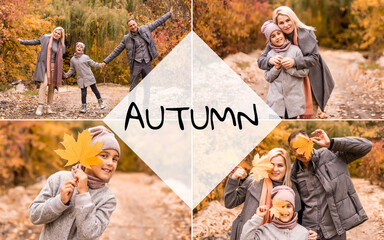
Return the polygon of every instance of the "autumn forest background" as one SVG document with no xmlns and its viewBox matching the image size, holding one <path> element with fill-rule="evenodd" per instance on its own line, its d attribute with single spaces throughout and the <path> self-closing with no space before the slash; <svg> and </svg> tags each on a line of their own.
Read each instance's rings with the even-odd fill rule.
<svg viewBox="0 0 384 240">
<path fill-rule="evenodd" d="M 21 80 L 25 83 L 32 83 L 32 77 L 38 53 L 40 46 L 25 46 L 18 43 L 17 39 L 35 39 L 44 34 L 50 34 L 56 26 L 62 26 L 66 32 L 66 51 L 64 55 L 64 70 L 68 72 L 70 59 L 75 51 L 75 43 L 79 41 L 84 42 L 86 46 L 85 53 L 97 62 L 102 62 L 120 42 L 123 36 L 129 32 L 127 27 L 126 20 L 133 18 L 137 21 L 138 25 L 149 24 L 167 12 L 173 7 L 173 17 L 153 32 L 156 45 L 160 55 L 154 62 L 154 66 L 175 47 L 190 31 L 191 8 L 190 1 L 186 0 L 78 0 L 71 1 L 63 0 L 0 0 L 0 83 L 3 88 L 7 88 L 8 84 L 17 80 Z M 128 60 L 124 52 L 102 71 L 94 69 L 94 74 L 98 82 L 125 84 L 129 84 L 129 78 Z M 65 80 L 64 84 L 76 84 L 76 78 L 72 77 Z"/>
<path fill-rule="evenodd" d="M 194 30 L 215 52 L 221 56 L 225 56 L 231 53 L 235 53 L 239 51 L 248 52 L 255 49 L 264 49 L 266 41 L 260 30 L 263 23 L 272 18 L 272 12 L 276 7 L 285 5 L 291 7 L 303 23 L 316 28 L 315 33 L 321 47 L 350 50 L 364 51 L 370 54 L 370 57 L 377 57 L 384 52 L 384 23 L 382 16 L 384 13 L 384 0 L 371 0 L 367 1 L 363 0 L 195 0 L 193 6 L 193 24 Z"/>
</svg>

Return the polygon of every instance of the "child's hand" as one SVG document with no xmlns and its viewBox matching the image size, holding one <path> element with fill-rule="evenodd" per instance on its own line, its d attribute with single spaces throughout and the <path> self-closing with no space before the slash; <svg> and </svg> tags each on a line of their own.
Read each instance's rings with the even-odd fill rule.
<svg viewBox="0 0 384 240">
<path fill-rule="evenodd" d="M 316 240 L 317 238 L 317 233 L 312 230 L 309 230 L 309 235 L 308 240 Z"/>
<path fill-rule="evenodd" d="M 256 211 L 256 213 L 259 217 L 263 218 L 266 214 L 268 214 L 269 211 L 268 211 L 270 207 L 266 205 L 262 205 L 264 206 L 259 206 Z"/>
<path fill-rule="evenodd" d="M 275 65 L 276 66 L 277 64 L 281 65 L 281 61 L 283 60 L 283 57 L 279 55 L 276 56 L 272 57 L 271 57 L 269 61 L 269 62 L 271 65 Z"/>
<path fill-rule="evenodd" d="M 62 75 L 64 76 L 62 77 L 67 78 L 67 75 L 65 74 Z"/>
<path fill-rule="evenodd" d="M 294 59 L 289 57 L 285 57 L 287 58 L 283 58 L 281 61 L 281 65 L 287 70 L 293 67 L 295 63 Z"/>
<path fill-rule="evenodd" d="M 107 64 L 103 62 L 102 64 L 101 62 L 101 66 L 100 66 L 102 70 L 106 65 Z"/>
<path fill-rule="evenodd" d="M 67 204 L 68 202 L 71 198 L 73 194 L 74 190 L 74 189 L 76 186 L 77 185 L 75 179 L 67 179 L 65 183 L 63 184 L 61 188 L 61 192 L 60 197 L 61 195 L 61 201 L 64 203 L 62 204 Z"/>
<path fill-rule="evenodd" d="M 75 180 L 77 183 L 78 184 L 77 189 L 79 193 L 79 194 L 86 193 L 88 191 L 87 182 L 88 178 L 87 174 L 85 174 L 83 170 L 79 169 L 76 169 L 74 172 L 75 176 Z"/>
</svg>

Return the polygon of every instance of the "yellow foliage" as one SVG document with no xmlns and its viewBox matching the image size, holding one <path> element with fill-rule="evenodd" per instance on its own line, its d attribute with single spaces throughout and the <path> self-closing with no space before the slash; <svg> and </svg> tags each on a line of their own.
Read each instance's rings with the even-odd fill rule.
<svg viewBox="0 0 384 240">
<path fill-rule="evenodd" d="M 64 135 L 64 140 L 61 144 L 65 147 L 65 150 L 54 150 L 59 156 L 68 161 L 65 166 L 69 166 L 74 164 L 79 163 L 89 169 L 91 165 L 98 165 L 104 162 L 96 156 L 102 151 L 102 147 L 105 142 L 97 142 L 91 145 L 90 145 L 92 138 L 88 130 L 85 130 L 81 133 L 79 133 L 77 143 L 73 137 L 67 134 Z"/>
<path fill-rule="evenodd" d="M 272 205 L 273 207 L 268 211 L 270 211 L 270 215 L 271 217 L 275 216 L 276 218 L 280 218 L 281 213 L 282 214 L 287 214 L 288 212 L 284 207 L 290 202 L 282 200 L 279 199 L 281 198 L 277 197 L 272 201 Z"/>
<path fill-rule="evenodd" d="M 297 153 L 301 155 L 304 155 L 308 160 L 311 156 L 313 151 L 313 147 L 314 143 L 310 140 L 302 136 L 298 135 L 292 145 L 296 150 Z"/>
<path fill-rule="evenodd" d="M 253 173 L 254 178 L 256 181 L 260 181 L 261 179 L 268 178 L 268 174 L 272 171 L 273 167 L 273 165 L 270 161 L 266 156 L 261 156 L 263 157 L 259 158 L 259 154 L 256 154 L 252 163 L 253 164 L 253 168 L 251 170 L 252 175 Z"/>
</svg>

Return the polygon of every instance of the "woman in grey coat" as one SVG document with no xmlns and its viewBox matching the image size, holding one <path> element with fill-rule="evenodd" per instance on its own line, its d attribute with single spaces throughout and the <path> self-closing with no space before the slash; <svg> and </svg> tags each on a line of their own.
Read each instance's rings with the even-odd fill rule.
<svg viewBox="0 0 384 240">
<path fill-rule="evenodd" d="M 253 175 L 247 175 L 247 172 L 243 168 L 238 168 L 233 174 L 228 177 L 224 192 L 224 203 L 226 208 L 234 208 L 244 203 L 242 211 L 232 224 L 231 236 L 230 240 L 239 240 L 242 232 L 243 226 L 256 212 L 256 210 L 259 206 L 261 201 L 261 197 L 263 189 L 264 179 L 257 181 L 253 178 Z M 289 155 L 286 150 L 279 148 L 275 148 L 268 153 L 268 157 L 274 166 L 273 171 L 269 174 L 269 178 L 272 182 L 273 188 L 278 186 L 285 185 L 293 188 L 295 192 L 295 211 L 301 211 L 301 201 L 300 196 L 292 183 L 290 179 L 291 171 L 291 164 Z"/>
<path fill-rule="evenodd" d="M 42 115 L 45 99 L 45 92 L 48 85 L 47 112 L 49 114 L 53 113 L 51 106 L 53 101 L 54 89 L 60 87 L 62 82 L 62 73 L 63 55 L 65 51 L 65 30 L 61 27 L 56 27 L 50 35 L 46 34 L 37 39 L 31 40 L 24 40 L 18 39 L 21 44 L 26 45 L 41 45 L 41 50 L 38 54 L 36 68 L 33 76 L 33 80 L 40 83 L 38 106 L 36 111 L 36 115 Z"/>
<path fill-rule="evenodd" d="M 86 105 L 87 87 L 90 86 L 98 101 L 100 108 L 104 109 L 105 107 L 101 98 L 101 96 L 96 86 L 96 80 L 92 72 L 91 67 L 102 68 L 102 65 L 93 61 L 89 56 L 84 54 L 85 44 L 81 42 L 76 42 L 76 51 L 74 57 L 71 58 L 70 63 L 70 68 L 68 72 L 64 74 L 64 77 L 67 78 L 71 76 L 75 71 L 77 75 L 77 81 L 78 85 L 81 90 L 82 107 L 80 111 L 82 113 L 86 113 Z"/>
<path fill-rule="evenodd" d="M 258 65 L 260 69 L 267 70 L 271 69 L 276 63 L 282 64 L 283 67 L 287 69 L 294 67 L 299 70 L 309 68 L 309 79 L 311 87 L 313 107 L 313 117 L 316 117 L 318 108 L 319 107 L 323 112 L 334 87 L 334 81 L 330 72 L 325 62 L 320 55 L 317 40 L 314 32 L 314 28 L 306 25 L 300 21 L 296 15 L 289 7 L 281 6 L 274 10 L 273 15 L 273 20 L 280 28 L 291 42 L 291 43 L 297 45 L 301 50 L 304 56 L 298 56 L 293 58 L 287 57 L 282 61 L 280 56 L 266 56 L 271 49 L 269 45 L 258 60 Z"/>
</svg>

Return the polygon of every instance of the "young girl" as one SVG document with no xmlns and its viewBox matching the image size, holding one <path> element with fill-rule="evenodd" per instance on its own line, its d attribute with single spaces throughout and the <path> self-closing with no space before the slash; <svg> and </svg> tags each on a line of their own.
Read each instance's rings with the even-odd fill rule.
<svg viewBox="0 0 384 240">
<path fill-rule="evenodd" d="M 33 79 L 36 82 L 40 82 L 39 95 L 38 106 L 36 110 L 36 115 L 42 115 L 45 99 L 45 92 L 48 85 L 47 109 L 47 113 L 51 114 L 55 112 L 50 108 L 53 102 L 54 89 L 60 87 L 62 82 L 62 73 L 63 55 L 65 52 L 65 30 L 61 27 L 56 27 L 50 35 L 46 34 L 37 39 L 31 40 L 24 40 L 18 39 L 21 44 L 26 45 L 41 45 L 41 50 L 38 55 L 36 67 L 34 72 Z"/>
<path fill-rule="evenodd" d="M 267 99 L 267 103 L 280 117 L 288 119 L 295 119 L 300 115 L 305 113 L 306 107 L 304 91 L 303 78 L 308 75 L 309 70 L 307 69 L 298 70 L 293 67 L 286 70 L 280 63 L 276 62 L 273 67 L 265 72 L 265 77 L 267 81 L 271 83 L 269 89 Z M 301 50 L 286 39 L 283 33 L 277 25 L 270 20 L 263 24 L 261 30 L 265 35 L 269 42 L 268 44 L 271 49 L 266 56 L 271 57 L 279 56 L 281 61 L 285 58 L 290 57 L 292 58 L 302 56 Z"/>
<path fill-rule="evenodd" d="M 96 81 L 94 76 L 91 70 L 91 67 L 95 67 L 100 68 L 102 67 L 100 63 L 94 62 L 89 56 L 84 54 L 85 44 L 81 42 L 76 42 L 76 51 L 74 55 L 70 61 L 70 68 L 68 72 L 64 74 L 64 77 L 67 78 L 71 76 L 75 71 L 77 74 L 77 81 L 78 85 L 81 89 L 82 109 L 79 111 L 82 113 L 86 113 L 86 105 L 87 87 L 90 86 L 98 101 L 100 108 L 103 109 L 105 108 L 99 92 L 96 86 Z"/>
<path fill-rule="evenodd" d="M 75 168 L 71 171 L 61 171 L 54 174 L 49 177 L 46 184 L 40 193 L 29 207 L 29 217 L 33 224 L 44 224 L 40 237 L 40 239 L 97 239 L 104 231 L 109 223 L 109 219 L 116 206 L 116 200 L 112 192 L 106 184 L 115 172 L 120 154 L 120 148 L 117 140 L 112 132 L 102 126 L 88 129 L 93 137 L 91 143 L 100 142 L 104 142 L 101 153 L 99 153 L 97 157 L 103 160 L 103 163 L 84 170 L 80 168 Z"/>
<path fill-rule="evenodd" d="M 277 199 L 284 202 L 282 208 L 286 211 L 280 214 L 279 218 L 273 217 L 271 223 L 267 223 L 261 226 L 260 225 L 265 215 L 269 214 L 269 208 L 267 205 L 259 206 L 253 217 L 245 223 L 240 240 L 256 240 L 260 239 L 267 240 L 276 240 L 274 239 L 285 240 L 293 239 L 298 240 L 307 240 L 309 237 L 309 231 L 305 228 L 297 223 L 298 219 L 298 213 L 294 212 L 295 204 L 295 193 L 289 186 L 278 186 L 272 190 L 272 197 L 273 201 Z"/>
<path fill-rule="evenodd" d="M 248 175 L 244 169 L 238 168 L 233 174 L 228 177 L 224 192 L 224 203 L 226 208 L 234 208 L 244 203 L 242 211 L 232 224 L 231 235 L 231 240 L 239 240 L 240 238 L 244 223 L 246 223 L 252 217 L 256 210 L 261 205 L 271 205 L 271 192 L 273 188 L 283 185 L 293 187 L 294 186 L 290 179 L 291 173 L 291 161 L 288 152 L 281 148 L 274 148 L 268 152 L 268 158 L 274 166 L 268 177 L 259 181 L 254 179 L 252 174 Z M 299 194 L 296 194 L 296 211 L 301 210 L 301 200 Z M 272 221 L 267 215 L 263 221 L 263 223 Z"/>
</svg>

